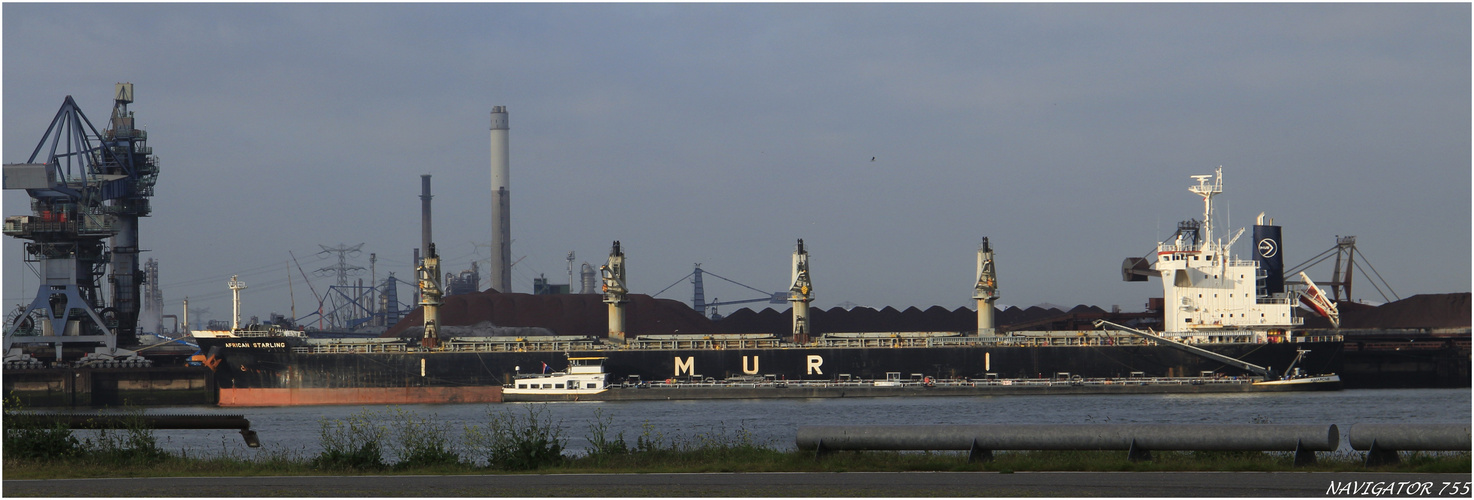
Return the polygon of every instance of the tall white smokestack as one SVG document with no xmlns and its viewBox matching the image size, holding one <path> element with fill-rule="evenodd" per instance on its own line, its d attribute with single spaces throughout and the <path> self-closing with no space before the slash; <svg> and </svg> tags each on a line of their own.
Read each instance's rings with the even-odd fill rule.
<svg viewBox="0 0 1474 500">
<path fill-rule="evenodd" d="M 490 280 L 491 286 L 500 292 L 511 292 L 510 211 L 508 135 L 509 129 L 508 115 L 505 106 L 493 106 L 490 117 L 490 153 L 491 187 L 493 196 Z"/>
</svg>

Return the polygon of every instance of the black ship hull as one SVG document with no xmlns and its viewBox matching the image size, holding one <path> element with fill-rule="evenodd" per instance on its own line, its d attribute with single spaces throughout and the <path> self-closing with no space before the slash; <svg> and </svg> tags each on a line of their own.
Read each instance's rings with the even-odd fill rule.
<svg viewBox="0 0 1474 500">
<path fill-rule="evenodd" d="M 888 378 L 950 380 L 1111 378 L 1148 377 L 1249 376 L 1243 370 L 1165 346 L 1147 345 L 1087 346 L 961 346 L 939 347 L 799 347 L 708 349 L 636 349 L 626 348 L 476 352 L 404 349 L 400 352 L 324 352 L 290 348 L 295 339 L 199 339 L 204 349 L 220 345 L 215 366 L 221 406 L 265 406 L 311 404 L 395 404 L 500 401 L 500 387 L 519 373 L 561 370 L 569 357 L 605 357 L 604 368 L 612 384 L 634 379 L 645 381 L 714 381 L 737 379 L 799 381 L 884 380 Z M 1293 343 L 1201 345 L 1212 351 L 1281 372 L 1296 358 L 1297 348 L 1310 350 L 1296 366 L 1306 373 L 1332 373 L 1341 369 L 1342 342 L 1304 342 Z"/>
</svg>

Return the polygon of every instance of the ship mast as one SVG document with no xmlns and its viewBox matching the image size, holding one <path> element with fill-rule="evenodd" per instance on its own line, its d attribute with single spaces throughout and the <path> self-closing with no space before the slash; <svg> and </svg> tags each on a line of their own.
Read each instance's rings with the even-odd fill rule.
<svg viewBox="0 0 1474 500">
<path fill-rule="evenodd" d="M 1205 244 L 1213 239 L 1213 216 L 1212 197 L 1216 194 L 1222 193 L 1223 189 L 1222 166 L 1216 168 L 1215 175 L 1193 175 L 1192 178 L 1198 181 L 1198 185 L 1189 187 L 1190 192 L 1200 195 L 1203 199 L 1204 205 L 1203 234 L 1201 239 Z M 1209 185 L 1209 179 L 1213 179 L 1213 183 Z"/>
<path fill-rule="evenodd" d="M 237 279 L 239 275 L 233 275 L 228 285 L 232 293 L 233 301 L 232 332 L 240 330 L 240 290 L 246 289 L 247 285 Z"/>
</svg>

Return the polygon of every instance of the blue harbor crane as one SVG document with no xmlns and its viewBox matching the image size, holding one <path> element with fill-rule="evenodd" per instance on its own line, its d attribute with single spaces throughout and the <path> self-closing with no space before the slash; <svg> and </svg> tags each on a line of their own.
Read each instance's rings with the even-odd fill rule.
<svg viewBox="0 0 1474 500">
<path fill-rule="evenodd" d="M 32 215 L 6 217 L 3 234 L 26 240 L 26 261 L 36 263 L 41 282 L 34 300 L 16 313 L 5 329 L 4 344 L 7 356 L 14 344 L 55 344 L 57 361 L 61 361 L 64 343 L 103 344 L 98 355 L 112 357 L 120 347 L 137 346 L 138 319 L 141 307 L 140 290 L 145 276 L 139 267 L 138 219 L 151 213 L 150 201 L 159 171 L 158 161 L 147 144 L 147 131 L 135 128 L 134 115 L 127 107 L 134 101 L 132 83 L 118 83 L 115 88 L 114 109 L 105 129 L 99 133 L 70 95 L 66 97 L 42 139 L 25 163 L 4 165 L 5 189 L 25 189 L 32 200 Z"/>
<path fill-rule="evenodd" d="M 693 288 L 692 308 L 703 315 L 716 319 L 722 319 L 715 309 L 719 306 L 764 302 L 772 304 L 782 304 L 787 301 L 788 292 L 766 292 L 756 288 L 721 276 L 702 269 L 700 263 L 695 263 L 693 272 L 681 278 L 652 296 L 657 296 L 689 278 Z M 764 295 L 764 297 L 744 300 L 707 302 L 705 298 L 703 275 L 709 275 L 728 282 L 754 291 Z M 708 307 L 711 311 L 708 316 Z"/>
</svg>

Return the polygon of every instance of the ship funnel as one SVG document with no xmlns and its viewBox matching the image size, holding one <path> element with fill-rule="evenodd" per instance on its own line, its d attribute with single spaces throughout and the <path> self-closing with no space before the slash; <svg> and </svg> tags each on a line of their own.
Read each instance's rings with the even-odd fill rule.
<svg viewBox="0 0 1474 500">
<path fill-rule="evenodd" d="M 1284 272 L 1281 227 L 1273 224 L 1273 219 L 1266 219 L 1262 212 L 1258 218 L 1252 232 L 1255 247 L 1254 254 L 1254 260 L 1264 275 L 1256 283 L 1256 296 L 1263 298 L 1284 293 Z"/>
</svg>

